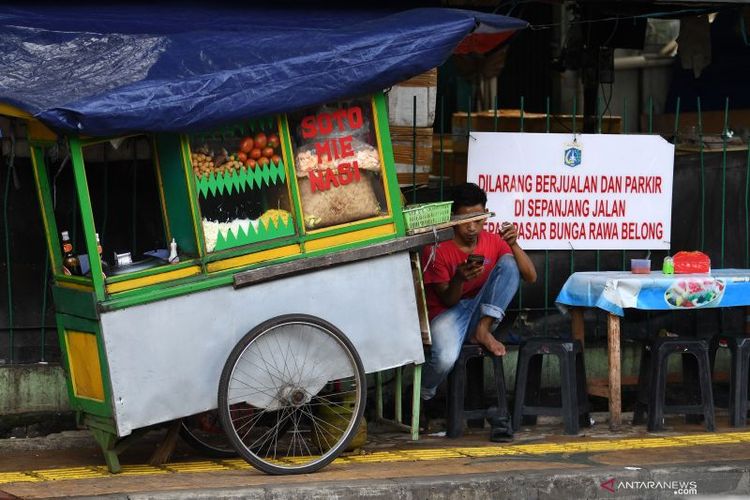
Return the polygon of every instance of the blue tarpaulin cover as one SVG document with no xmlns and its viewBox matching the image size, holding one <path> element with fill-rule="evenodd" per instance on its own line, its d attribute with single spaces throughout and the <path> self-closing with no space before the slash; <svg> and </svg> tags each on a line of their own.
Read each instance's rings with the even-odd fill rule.
<svg viewBox="0 0 750 500">
<path fill-rule="evenodd" d="M 203 130 L 241 119 L 265 116 L 378 91 L 442 64 L 468 34 L 507 32 L 526 27 L 526 22 L 508 17 L 454 9 L 422 8 L 395 12 L 329 9 L 165 7 L 137 5 L 61 7 L 46 5 L 25 7 L 0 6 L 0 100 L 28 112 L 58 131 L 94 136 L 115 135 L 132 131 L 177 132 Z"/>
</svg>

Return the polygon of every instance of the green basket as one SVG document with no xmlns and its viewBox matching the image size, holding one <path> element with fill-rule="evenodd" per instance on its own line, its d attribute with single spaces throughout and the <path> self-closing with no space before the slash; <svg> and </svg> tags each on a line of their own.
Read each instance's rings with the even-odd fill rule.
<svg viewBox="0 0 750 500">
<path fill-rule="evenodd" d="M 403 209 L 405 225 L 407 231 L 415 229 L 444 223 L 449 221 L 451 216 L 451 210 L 452 200 L 445 202 L 440 202 L 411 205 Z"/>
</svg>

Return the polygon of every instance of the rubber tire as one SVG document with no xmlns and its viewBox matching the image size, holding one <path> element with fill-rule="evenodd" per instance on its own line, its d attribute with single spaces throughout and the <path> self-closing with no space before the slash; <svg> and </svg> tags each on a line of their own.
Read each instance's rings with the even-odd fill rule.
<svg viewBox="0 0 750 500">
<path fill-rule="evenodd" d="M 218 404 L 221 423 L 228 438 L 235 448 L 240 456 L 260 471 L 274 475 L 305 474 L 315 472 L 330 464 L 348 445 L 358 431 L 358 424 L 363 416 L 366 402 L 366 379 L 363 365 L 360 357 L 350 340 L 338 328 L 326 321 L 315 316 L 304 314 L 287 314 L 270 319 L 255 327 L 242 338 L 234 348 L 227 359 L 221 375 L 218 394 Z M 319 327 L 334 337 L 348 353 L 355 366 L 355 381 L 358 380 L 357 388 L 359 393 L 356 409 L 353 419 L 356 424 L 349 429 L 329 451 L 325 457 L 311 464 L 294 468 L 282 467 L 264 460 L 253 453 L 244 444 L 236 434 L 230 418 L 228 402 L 228 389 L 231 376 L 239 358 L 252 343 L 257 338 L 265 334 L 270 329 L 288 323 L 297 323 L 299 322 L 308 323 Z"/>
</svg>

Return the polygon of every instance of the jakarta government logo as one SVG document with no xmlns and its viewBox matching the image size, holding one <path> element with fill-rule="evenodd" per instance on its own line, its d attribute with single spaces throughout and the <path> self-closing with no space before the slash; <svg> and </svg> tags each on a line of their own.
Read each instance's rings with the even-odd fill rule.
<svg viewBox="0 0 750 500">
<path fill-rule="evenodd" d="M 564 150 L 564 164 L 568 167 L 576 167 L 581 164 L 582 156 L 582 151 L 580 147 L 577 143 L 573 143 L 565 146 L 569 146 Z"/>
</svg>

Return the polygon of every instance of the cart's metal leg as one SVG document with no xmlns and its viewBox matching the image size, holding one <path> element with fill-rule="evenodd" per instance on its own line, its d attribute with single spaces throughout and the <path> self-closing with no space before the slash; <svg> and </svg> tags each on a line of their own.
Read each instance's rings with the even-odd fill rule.
<svg viewBox="0 0 750 500">
<path fill-rule="evenodd" d="M 383 419 L 383 386 L 382 388 L 383 381 L 382 372 L 378 372 L 374 375 L 376 375 L 376 417 L 379 421 Z"/>
<path fill-rule="evenodd" d="M 412 440 L 419 440 L 419 430 L 420 408 L 421 400 L 420 396 L 421 380 L 421 365 L 413 365 L 413 384 L 411 398 L 412 405 L 411 418 L 408 424 L 404 423 L 403 412 L 403 367 L 399 367 L 395 369 L 395 387 L 394 400 L 395 412 L 394 419 L 387 419 L 383 417 L 383 372 L 376 372 L 376 417 L 378 421 L 392 425 L 402 430 L 409 430 Z"/>
<path fill-rule="evenodd" d="M 419 440 L 419 427 L 421 407 L 421 399 L 420 395 L 421 391 L 421 374 L 422 364 L 414 365 L 413 372 L 412 405 L 411 434 L 412 440 Z"/>
<path fill-rule="evenodd" d="M 398 366 L 396 370 L 395 376 L 396 380 L 395 403 L 395 419 L 397 423 L 401 424 L 403 421 L 402 393 L 403 387 L 402 371 L 402 367 Z"/>
</svg>

